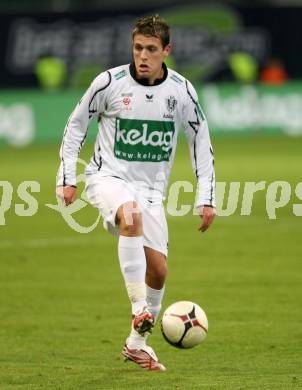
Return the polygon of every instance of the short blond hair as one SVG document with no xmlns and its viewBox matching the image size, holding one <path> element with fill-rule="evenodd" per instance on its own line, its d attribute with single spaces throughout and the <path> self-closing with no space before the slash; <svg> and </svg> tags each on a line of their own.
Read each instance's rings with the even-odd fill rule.
<svg viewBox="0 0 302 390">
<path fill-rule="evenodd" d="M 170 43 L 170 28 L 166 21 L 157 14 L 149 16 L 143 17 L 138 20 L 135 25 L 132 34 L 132 39 L 137 34 L 143 34 L 141 35 L 156 37 L 160 39 L 163 47 L 164 47 Z"/>
</svg>

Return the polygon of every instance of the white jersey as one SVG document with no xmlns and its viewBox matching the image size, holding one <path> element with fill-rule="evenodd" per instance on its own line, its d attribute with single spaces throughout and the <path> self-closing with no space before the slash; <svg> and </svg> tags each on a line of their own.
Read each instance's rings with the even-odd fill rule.
<svg viewBox="0 0 302 390">
<path fill-rule="evenodd" d="M 183 127 L 189 144 L 192 163 L 198 182 L 198 193 L 196 206 L 206 205 L 215 206 L 214 193 L 215 178 L 214 171 L 214 159 L 206 120 L 199 106 L 197 94 L 191 83 L 175 71 L 167 69 L 164 64 L 165 77 L 151 86 L 135 79 L 134 64 L 128 64 L 119 67 L 113 68 L 99 75 L 92 83 L 72 113 L 65 128 L 64 136 L 60 152 L 61 162 L 58 185 L 71 186 L 76 186 L 76 164 L 79 153 L 87 134 L 89 123 L 96 116 L 98 120 L 98 135 L 95 143 L 94 154 L 86 170 L 87 175 L 98 173 L 103 176 L 115 176 L 127 181 L 138 183 L 163 199 L 165 195 L 170 173 L 174 158 L 179 130 Z"/>
</svg>

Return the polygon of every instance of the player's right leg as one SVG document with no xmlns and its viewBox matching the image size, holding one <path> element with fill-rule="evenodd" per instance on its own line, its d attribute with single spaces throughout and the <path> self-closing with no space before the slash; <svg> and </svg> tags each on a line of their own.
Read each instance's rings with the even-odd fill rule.
<svg viewBox="0 0 302 390">
<path fill-rule="evenodd" d="M 149 370 L 162 371 L 164 368 L 159 362 L 152 348 L 146 345 L 146 337 L 152 329 L 154 322 L 154 318 L 147 308 L 145 276 L 146 278 L 146 258 L 144 249 L 142 216 L 140 210 L 138 209 L 134 194 L 125 181 L 112 177 L 101 177 L 97 174 L 89 177 L 86 183 L 86 189 L 87 197 L 93 206 L 99 209 L 104 221 L 104 227 L 110 232 L 118 236 L 119 241 L 118 245 L 119 259 L 121 268 L 124 278 L 131 304 L 133 317 L 130 334 L 126 341 L 123 351 L 125 359 L 133 361 L 141 367 Z"/>
<path fill-rule="evenodd" d="M 119 229 L 119 238 L 118 251 L 121 270 L 123 274 L 129 298 L 132 306 L 133 326 L 136 332 L 143 336 L 146 332 L 151 332 L 154 324 L 154 319 L 152 314 L 147 310 L 146 291 L 145 279 L 146 273 L 146 259 L 143 244 L 143 235 L 142 214 L 136 201 L 133 201 L 125 203 L 119 207 L 116 213 L 116 219 Z"/>
<path fill-rule="evenodd" d="M 166 273 L 166 256 L 160 252 L 147 247 L 144 247 L 147 262 L 146 285 L 146 298 L 148 306 L 148 309 L 153 316 L 154 322 L 160 311 L 164 289 L 164 285 Z M 164 365 L 160 363 L 155 353 L 151 347 L 145 344 L 149 334 L 145 334 L 145 337 L 139 336 L 133 328 L 127 340 L 122 353 L 126 360 L 130 360 L 136 363 L 145 369 L 153 371 L 165 371 Z"/>
<path fill-rule="evenodd" d="M 126 360 L 132 361 L 144 369 L 152 371 L 164 371 L 165 367 L 160 363 L 155 353 L 151 347 L 146 345 L 146 340 L 154 325 L 155 316 L 148 310 L 146 286 L 145 280 L 146 276 L 146 263 L 145 250 L 143 244 L 143 232 L 142 215 L 136 202 L 129 202 L 120 207 L 117 212 L 116 217 L 120 232 L 119 247 L 119 260 L 126 284 L 128 293 L 132 306 L 132 315 L 133 317 L 131 331 L 123 349 L 122 353 Z"/>
</svg>

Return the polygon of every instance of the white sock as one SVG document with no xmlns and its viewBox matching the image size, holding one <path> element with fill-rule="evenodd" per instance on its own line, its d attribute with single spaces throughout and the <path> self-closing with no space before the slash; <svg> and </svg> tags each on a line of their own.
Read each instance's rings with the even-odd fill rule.
<svg viewBox="0 0 302 390">
<path fill-rule="evenodd" d="M 132 312 L 133 314 L 141 310 L 145 306 L 147 306 L 146 297 L 146 287 L 145 283 L 146 267 L 146 260 L 143 245 L 143 236 L 135 237 L 128 237 L 120 235 L 119 237 L 118 250 L 119 259 L 121 270 L 123 274 L 128 294 L 132 307 Z"/>
<path fill-rule="evenodd" d="M 146 285 L 147 301 L 149 311 L 154 315 L 155 319 L 157 318 L 161 309 L 161 304 L 164 293 L 165 287 L 159 290 L 154 289 Z M 126 341 L 128 348 L 133 349 L 139 349 L 143 348 L 146 344 L 147 339 L 150 333 L 146 333 L 143 337 L 139 334 L 132 328 L 129 336 Z"/>
<path fill-rule="evenodd" d="M 147 334 L 144 335 L 146 336 L 143 336 L 136 332 L 132 326 L 130 334 L 126 341 L 128 348 L 133 349 L 142 349 L 146 344 Z"/>
<path fill-rule="evenodd" d="M 162 301 L 165 289 L 165 287 L 159 290 L 155 289 L 152 288 L 147 285 L 146 286 L 146 297 L 149 311 L 152 313 L 155 319 L 155 321 L 160 312 L 162 305 Z"/>
</svg>

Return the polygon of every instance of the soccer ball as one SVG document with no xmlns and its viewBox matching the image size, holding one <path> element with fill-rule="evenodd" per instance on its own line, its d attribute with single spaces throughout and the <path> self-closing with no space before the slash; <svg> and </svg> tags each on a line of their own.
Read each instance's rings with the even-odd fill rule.
<svg viewBox="0 0 302 390">
<path fill-rule="evenodd" d="M 179 301 L 169 306 L 165 311 L 161 320 L 161 330 L 163 335 L 167 342 L 176 347 L 181 348 L 191 348 L 200 344 L 206 337 L 208 330 L 208 320 L 206 315 L 202 308 L 195 303 L 188 301 Z"/>
</svg>

